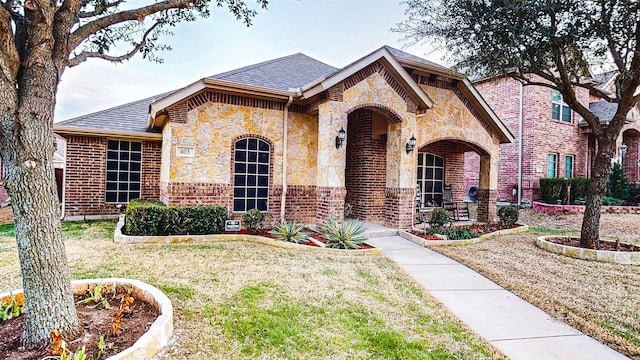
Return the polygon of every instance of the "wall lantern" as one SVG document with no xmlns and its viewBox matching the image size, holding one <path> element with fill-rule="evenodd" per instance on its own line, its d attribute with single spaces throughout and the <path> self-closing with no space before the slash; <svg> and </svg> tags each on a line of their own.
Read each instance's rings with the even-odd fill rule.
<svg viewBox="0 0 640 360">
<path fill-rule="evenodd" d="M 408 154 L 413 151 L 414 147 L 416 146 L 417 142 L 416 138 L 412 135 L 412 136 L 409 140 L 409 141 L 406 145 L 406 150 L 407 154 Z"/>
<path fill-rule="evenodd" d="M 622 157 L 626 155 L 627 151 L 628 148 L 626 144 L 623 143 L 621 146 L 620 156 Z"/>
<path fill-rule="evenodd" d="M 340 149 L 342 146 L 346 137 L 346 131 L 345 131 L 342 126 L 341 129 L 339 131 L 337 136 L 336 137 L 336 149 Z"/>
</svg>

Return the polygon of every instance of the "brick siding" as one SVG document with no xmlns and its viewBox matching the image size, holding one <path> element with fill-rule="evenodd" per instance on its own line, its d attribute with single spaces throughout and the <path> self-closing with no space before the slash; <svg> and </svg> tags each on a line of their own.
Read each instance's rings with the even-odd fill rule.
<svg viewBox="0 0 640 360">
<path fill-rule="evenodd" d="M 413 216 L 415 196 L 415 188 L 387 188 L 385 194 L 385 226 L 392 228 L 403 229 L 411 228 L 413 221 Z"/>
<path fill-rule="evenodd" d="M 110 215 L 120 213 L 115 204 L 105 202 L 106 150 L 106 138 L 102 137 L 80 136 L 69 136 L 67 140 L 65 196 L 65 216 L 92 215 Z M 143 141 L 142 156 L 142 162 L 141 197 L 155 199 L 159 198 L 160 159 L 161 147 L 160 142 L 152 141 Z"/>
<path fill-rule="evenodd" d="M 317 187 L 316 190 L 317 203 L 316 218 L 316 224 L 324 224 L 326 220 L 331 218 L 339 220 L 343 220 L 344 210 L 344 205 L 346 193 L 346 188 L 342 187 Z"/>
<path fill-rule="evenodd" d="M 386 135 L 375 138 L 373 136 L 373 111 L 366 109 L 360 109 L 349 114 L 347 132 L 349 139 L 346 150 L 345 184 L 346 188 L 346 203 L 352 205 L 350 217 L 372 222 L 385 222 L 385 216 L 386 157 Z"/>
<path fill-rule="evenodd" d="M 464 182 L 459 180 L 463 179 L 465 166 L 464 159 L 464 153 L 458 151 L 456 143 L 448 141 L 438 141 L 422 148 L 418 151 L 435 154 L 445 159 L 445 167 L 444 184 L 452 186 L 452 197 L 455 202 L 459 202 L 464 200 L 466 192 Z"/>
</svg>

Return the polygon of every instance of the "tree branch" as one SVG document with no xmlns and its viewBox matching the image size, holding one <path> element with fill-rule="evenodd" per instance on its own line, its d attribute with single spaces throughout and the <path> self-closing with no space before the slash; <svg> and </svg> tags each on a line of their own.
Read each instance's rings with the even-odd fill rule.
<svg viewBox="0 0 640 360">
<path fill-rule="evenodd" d="M 124 0 L 118 0 L 111 3 L 105 3 L 101 5 L 96 7 L 94 10 L 90 11 L 79 11 L 78 13 L 78 17 L 81 18 L 87 18 L 97 16 L 102 14 L 107 10 L 111 8 L 116 7 L 124 2 Z"/>
<path fill-rule="evenodd" d="M 11 2 L 1 4 L 0 9 L 0 69 L 3 77 L 2 84 L 8 88 L 12 88 L 19 69 L 20 59 L 11 23 L 15 15 L 11 8 Z"/>
<path fill-rule="evenodd" d="M 148 37 L 151 33 L 161 22 L 157 22 L 147 30 L 143 36 L 140 42 L 129 52 L 125 54 L 118 56 L 113 56 L 106 54 L 98 52 L 92 52 L 84 51 L 72 58 L 68 60 L 67 64 L 69 67 L 73 67 L 85 61 L 89 58 L 97 58 L 102 59 L 113 62 L 121 62 L 129 59 L 141 50 L 145 45 Z"/>
<path fill-rule="evenodd" d="M 97 32 L 116 24 L 128 21 L 138 20 L 147 16 L 164 10 L 185 7 L 189 6 L 189 0 L 165 0 L 154 4 L 139 8 L 120 12 L 108 15 L 90 22 L 73 31 L 69 40 L 69 49 L 72 50 L 78 47 L 86 39 Z"/>
</svg>

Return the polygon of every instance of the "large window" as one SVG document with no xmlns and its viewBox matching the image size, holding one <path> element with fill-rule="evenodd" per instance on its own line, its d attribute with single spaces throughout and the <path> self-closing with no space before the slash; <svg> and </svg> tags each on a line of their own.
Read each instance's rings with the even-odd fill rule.
<svg viewBox="0 0 640 360">
<path fill-rule="evenodd" d="M 234 189 L 233 212 L 244 212 L 251 209 L 257 209 L 261 211 L 267 211 L 268 209 L 270 150 L 270 145 L 265 141 L 255 138 L 247 138 L 239 140 L 235 143 L 234 166 Z"/>
<path fill-rule="evenodd" d="M 421 194 L 421 203 L 423 206 L 428 202 L 436 202 L 438 205 L 442 203 L 445 165 L 445 161 L 443 157 L 428 153 L 418 153 L 417 181 Z"/>
<path fill-rule="evenodd" d="M 140 198 L 141 180 L 142 150 L 142 146 L 141 142 L 137 142 L 116 140 L 107 140 L 106 184 L 105 199 L 106 203 L 126 203 L 133 199 Z"/>
<path fill-rule="evenodd" d="M 574 156 L 572 155 L 567 155 L 569 156 L 565 156 L 565 178 L 573 178 L 573 172 Z"/>
<path fill-rule="evenodd" d="M 571 110 L 567 104 L 563 100 L 562 96 L 560 92 L 556 90 L 551 90 L 553 91 L 552 96 L 552 119 L 555 120 L 571 123 L 572 121 L 572 114 Z"/>
<path fill-rule="evenodd" d="M 558 172 L 557 171 L 557 161 L 558 155 L 556 154 L 548 154 L 547 159 L 547 177 L 549 178 L 553 178 L 557 177 Z"/>
</svg>

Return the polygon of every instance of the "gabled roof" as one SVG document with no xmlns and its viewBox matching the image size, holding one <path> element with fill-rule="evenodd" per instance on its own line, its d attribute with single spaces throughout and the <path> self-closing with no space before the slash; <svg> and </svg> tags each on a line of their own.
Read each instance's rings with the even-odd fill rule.
<svg viewBox="0 0 640 360">
<path fill-rule="evenodd" d="M 589 103 L 589 109 L 592 113 L 598 117 L 601 124 L 608 124 L 613 118 L 618 108 L 618 104 L 605 101 L 600 101 L 596 102 Z M 633 107 L 629 112 L 625 121 L 627 123 L 635 122 L 640 119 L 640 115 L 637 108 Z M 579 120 L 579 125 L 582 127 L 588 126 L 588 123 L 583 119 Z"/>
<path fill-rule="evenodd" d="M 307 56 L 301 53 L 291 55 L 287 56 L 240 68 L 208 77 L 210 79 L 214 79 L 260 87 L 286 91 L 290 89 L 300 88 L 318 78 L 337 71 L 338 69 Z"/>
</svg>

